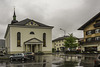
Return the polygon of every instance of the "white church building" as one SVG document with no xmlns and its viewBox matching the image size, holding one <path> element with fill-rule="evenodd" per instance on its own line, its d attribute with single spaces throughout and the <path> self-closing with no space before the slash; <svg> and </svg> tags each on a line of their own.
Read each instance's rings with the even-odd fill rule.
<svg viewBox="0 0 100 67">
<path fill-rule="evenodd" d="M 14 12 L 13 19 L 10 25 L 9 23 L 5 34 L 5 45 L 7 48 L 7 53 L 10 54 L 25 52 L 33 52 L 35 53 L 39 51 L 46 53 L 52 53 L 52 32 L 53 26 L 49 26 L 38 22 L 33 20 L 29 19 L 28 18 L 21 21 L 17 21 L 16 18 L 15 9 Z"/>
</svg>

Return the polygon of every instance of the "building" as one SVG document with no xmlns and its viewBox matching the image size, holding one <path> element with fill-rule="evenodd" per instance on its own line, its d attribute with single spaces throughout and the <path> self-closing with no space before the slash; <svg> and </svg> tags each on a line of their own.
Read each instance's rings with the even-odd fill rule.
<svg viewBox="0 0 100 67">
<path fill-rule="evenodd" d="M 92 18 L 79 28 L 78 30 L 83 30 L 84 36 L 84 42 L 82 46 L 82 51 L 92 51 L 97 52 L 95 51 L 100 51 L 100 12 Z"/>
<path fill-rule="evenodd" d="M 65 47 L 64 44 L 65 46 L 64 42 L 65 40 L 64 39 L 70 36 L 62 36 L 64 37 L 59 37 L 53 40 L 52 43 L 53 46 L 51 47 L 53 48 L 57 51 L 64 51 L 65 49 Z M 76 42 L 78 43 L 78 38 Z"/>
<path fill-rule="evenodd" d="M 0 52 L 5 51 L 6 50 L 5 45 L 5 40 L 4 39 L 0 39 Z"/>
<path fill-rule="evenodd" d="M 7 48 L 7 52 L 10 54 L 16 53 L 27 52 L 33 52 L 35 53 L 39 51 L 46 53 L 51 53 L 52 51 L 52 31 L 53 27 L 51 26 L 46 25 L 36 21 L 29 19 L 28 18 L 21 21 L 17 21 L 16 18 L 15 9 L 14 12 L 13 19 L 10 25 L 9 23 L 5 34 L 5 44 Z"/>
<path fill-rule="evenodd" d="M 53 48 L 57 51 L 64 51 L 65 50 L 64 43 L 64 38 L 68 37 L 70 36 L 62 36 L 64 37 L 59 37 L 53 40 L 52 41 L 52 48 Z"/>
</svg>

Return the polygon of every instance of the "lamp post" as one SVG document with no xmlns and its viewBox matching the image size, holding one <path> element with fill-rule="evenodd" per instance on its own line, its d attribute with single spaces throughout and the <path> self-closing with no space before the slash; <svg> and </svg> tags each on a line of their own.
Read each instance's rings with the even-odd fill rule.
<svg viewBox="0 0 100 67">
<path fill-rule="evenodd" d="M 66 31 L 64 29 L 60 28 L 60 31 L 61 29 L 64 33 L 64 37 L 66 35 Z"/>
</svg>

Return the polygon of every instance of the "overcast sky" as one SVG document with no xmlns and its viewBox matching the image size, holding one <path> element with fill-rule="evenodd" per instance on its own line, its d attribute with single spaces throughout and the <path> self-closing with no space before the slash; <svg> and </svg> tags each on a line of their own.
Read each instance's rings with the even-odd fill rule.
<svg viewBox="0 0 100 67">
<path fill-rule="evenodd" d="M 29 18 L 48 25 L 54 26 L 53 31 L 52 30 L 53 35 L 52 36 L 54 40 L 56 38 L 64 35 L 64 32 L 61 30 L 59 29 L 61 28 L 65 30 L 66 30 L 66 35 L 68 35 L 68 33 L 73 33 L 74 35 L 75 36 L 79 38 L 83 37 L 83 32 L 78 30 L 77 29 L 85 23 L 95 15 L 100 12 L 100 0 L 0 0 L 0 39 L 4 39 L 5 32 L 8 24 L 12 23 L 11 22 L 14 10 L 14 5 L 15 7 L 16 12 L 17 20 L 20 21 L 24 19 Z"/>
</svg>

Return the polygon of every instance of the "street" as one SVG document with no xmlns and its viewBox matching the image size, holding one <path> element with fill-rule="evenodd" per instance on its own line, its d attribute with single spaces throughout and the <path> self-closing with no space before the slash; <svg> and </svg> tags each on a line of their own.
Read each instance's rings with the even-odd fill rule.
<svg viewBox="0 0 100 67">
<path fill-rule="evenodd" d="M 88 54 L 86 55 L 87 54 L 83 55 L 79 54 L 81 55 L 77 54 L 78 55 L 73 54 L 69 55 L 71 54 L 67 55 L 66 55 L 59 53 L 58 54 L 48 55 L 37 55 L 35 56 L 35 60 L 29 60 L 22 62 L 24 61 L 14 61 L 10 62 L 9 60 L 0 60 L 0 67 L 93 67 L 94 61 L 97 56 L 97 54 Z"/>
</svg>

